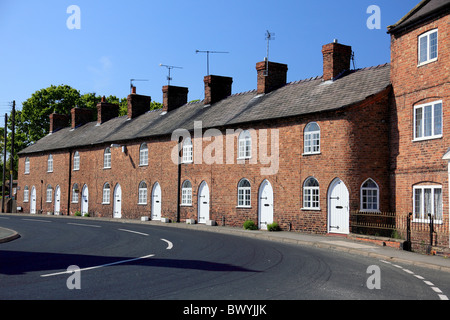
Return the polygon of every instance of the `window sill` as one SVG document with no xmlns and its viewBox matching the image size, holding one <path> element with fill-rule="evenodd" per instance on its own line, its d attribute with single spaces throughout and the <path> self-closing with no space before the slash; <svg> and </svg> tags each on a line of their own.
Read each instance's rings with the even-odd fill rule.
<svg viewBox="0 0 450 320">
<path fill-rule="evenodd" d="M 376 210 L 374 209 L 362 209 L 358 212 L 367 213 L 381 213 L 381 211 L 377 209 Z"/>
<path fill-rule="evenodd" d="M 110 205 L 110 203 L 106 203 L 102 202 L 102 205 Z"/>
<path fill-rule="evenodd" d="M 319 152 L 302 153 L 302 156 L 306 156 L 319 155 L 321 154 L 320 150 Z"/>
<path fill-rule="evenodd" d="M 417 65 L 417 67 L 421 67 L 428 64 L 438 61 L 438 58 L 433 58 L 435 59 L 432 59 L 422 62 Z"/>
<path fill-rule="evenodd" d="M 415 138 L 411 141 L 413 142 L 417 142 L 431 140 L 437 139 L 441 139 L 443 136 L 441 133 L 440 135 L 428 136 L 427 137 Z"/>
<path fill-rule="evenodd" d="M 251 206 L 239 206 L 239 205 L 235 207 L 238 209 L 250 209 L 253 207 Z"/>
<path fill-rule="evenodd" d="M 321 208 L 310 208 L 304 207 L 300 209 L 303 211 L 321 211 Z"/>
<path fill-rule="evenodd" d="M 424 223 L 429 224 L 430 222 L 430 220 L 428 219 L 416 219 L 411 221 L 413 223 Z M 443 221 L 441 220 L 433 220 L 433 224 L 439 224 L 439 225 L 443 224 Z"/>
<path fill-rule="evenodd" d="M 138 206 L 145 206 L 148 204 L 146 203 L 138 203 Z"/>
<path fill-rule="evenodd" d="M 192 207 L 192 204 L 180 204 L 181 207 Z"/>
<path fill-rule="evenodd" d="M 103 167 L 103 170 L 107 170 L 111 169 L 111 167 Z"/>
</svg>

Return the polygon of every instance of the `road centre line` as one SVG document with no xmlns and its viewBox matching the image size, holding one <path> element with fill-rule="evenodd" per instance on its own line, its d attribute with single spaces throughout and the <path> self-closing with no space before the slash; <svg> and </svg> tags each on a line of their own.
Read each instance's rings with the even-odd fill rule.
<svg viewBox="0 0 450 320">
<path fill-rule="evenodd" d="M 119 264 L 122 264 L 134 261 L 146 259 L 154 256 L 154 254 L 150 254 L 150 255 L 140 257 L 131 259 L 114 262 L 97 266 L 89 267 L 80 269 L 79 272 L 84 271 L 86 271 L 100 268 Z M 48 277 L 66 274 L 71 274 L 75 272 L 71 270 L 72 271 L 66 271 L 49 274 L 45 274 L 40 276 L 41 277 Z"/>
<path fill-rule="evenodd" d="M 126 229 L 119 229 L 117 230 L 128 232 L 137 234 L 145 236 L 149 236 L 148 234 L 135 231 Z"/>
<path fill-rule="evenodd" d="M 399 265 L 394 264 L 390 262 L 384 260 L 380 260 L 381 262 L 392 265 L 397 268 L 399 268 L 408 273 L 414 276 L 419 279 L 423 280 L 424 283 L 431 287 L 432 290 L 437 293 L 441 301 L 442 300 L 449 300 L 448 296 L 443 294 L 443 292 L 431 282 L 426 280 L 425 279 L 425 278 L 419 275 L 415 274 L 414 273 L 414 272 L 408 269 L 406 269 Z"/>
<path fill-rule="evenodd" d="M 68 225 L 72 225 L 81 226 L 90 227 L 101 228 L 101 226 L 95 225 L 86 224 L 72 223 L 67 223 Z"/>
<path fill-rule="evenodd" d="M 24 219 L 26 218 L 20 220 L 28 221 L 39 222 L 51 223 L 52 221 L 43 220 L 35 219 Z"/>
<path fill-rule="evenodd" d="M 168 243 L 168 248 L 167 246 L 166 250 L 171 250 L 173 247 L 173 243 L 168 240 L 164 239 L 160 239 L 163 241 L 167 243 Z"/>
</svg>

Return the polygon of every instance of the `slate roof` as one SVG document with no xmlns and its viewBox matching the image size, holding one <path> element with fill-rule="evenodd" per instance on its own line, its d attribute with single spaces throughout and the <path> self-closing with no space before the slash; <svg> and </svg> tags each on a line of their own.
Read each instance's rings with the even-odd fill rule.
<svg viewBox="0 0 450 320">
<path fill-rule="evenodd" d="M 450 0 L 423 0 L 418 4 L 409 12 L 396 23 L 394 25 L 388 26 L 388 33 L 393 33 L 404 30 L 423 20 L 433 18 L 437 14 L 450 10 Z"/>
<path fill-rule="evenodd" d="M 384 90 L 390 85 L 390 64 L 384 64 L 379 66 L 349 71 L 334 81 L 324 81 L 319 77 L 289 83 L 282 87 L 267 94 L 259 95 L 255 90 L 232 95 L 218 102 L 207 107 L 201 102 L 189 103 L 165 114 L 160 110 L 151 111 L 133 119 L 129 119 L 125 116 L 114 118 L 100 125 L 95 122 L 88 123 L 75 129 L 65 128 L 44 137 L 32 145 L 22 150 L 19 155 L 69 148 L 77 148 L 94 145 L 124 141 L 155 136 L 171 135 L 174 130 L 181 128 L 193 131 L 195 121 L 202 121 L 202 127 L 207 128 L 239 125 L 244 123 L 296 116 L 342 108 L 363 101 L 368 97 Z"/>
</svg>

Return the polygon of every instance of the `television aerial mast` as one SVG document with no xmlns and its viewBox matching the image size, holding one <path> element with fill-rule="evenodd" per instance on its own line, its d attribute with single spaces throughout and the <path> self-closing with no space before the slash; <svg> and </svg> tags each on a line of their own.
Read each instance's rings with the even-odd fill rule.
<svg viewBox="0 0 450 320">
<path fill-rule="evenodd" d="M 159 66 L 164 67 L 166 67 L 168 70 L 168 74 L 167 78 L 168 82 L 168 85 L 170 85 L 170 81 L 172 80 L 171 74 L 171 70 L 175 68 L 182 69 L 182 67 L 173 66 L 165 65 L 160 63 Z"/>
<path fill-rule="evenodd" d="M 196 53 L 206 53 L 207 55 L 207 76 L 209 76 L 209 54 L 211 53 L 215 54 L 216 53 L 228 53 L 230 52 L 218 51 L 213 51 L 205 50 L 207 51 L 196 50 Z"/>
</svg>

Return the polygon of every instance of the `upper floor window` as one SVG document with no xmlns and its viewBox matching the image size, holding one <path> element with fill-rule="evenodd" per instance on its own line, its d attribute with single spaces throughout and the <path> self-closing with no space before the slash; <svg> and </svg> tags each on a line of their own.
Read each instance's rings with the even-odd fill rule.
<svg viewBox="0 0 450 320">
<path fill-rule="evenodd" d="M 315 154 L 320 153 L 320 128 L 318 124 L 314 122 L 310 122 L 306 127 L 304 133 L 304 154 Z"/>
<path fill-rule="evenodd" d="M 245 179 L 240 180 L 238 184 L 238 207 L 251 207 L 251 187 L 250 183 L 247 179 L 243 178 Z"/>
<path fill-rule="evenodd" d="M 139 160 L 139 164 L 140 166 L 144 166 L 148 165 L 148 147 L 146 143 L 142 143 L 140 147 Z"/>
<path fill-rule="evenodd" d="M 111 151 L 109 147 L 107 147 L 104 152 L 104 168 L 111 168 Z"/>
<path fill-rule="evenodd" d="M 46 201 L 47 203 L 51 203 L 52 201 L 52 189 L 51 185 L 48 185 L 46 191 Z"/>
<path fill-rule="evenodd" d="M 23 202 L 29 202 L 29 187 L 27 186 L 24 187 Z"/>
<path fill-rule="evenodd" d="M 252 140 L 250 132 L 247 130 L 240 132 L 238 139 L 238 159 L 247 159 L 251 158 L 252 148 Z"/>
<path fill-rule="evenodd" d="M 105 183 L 103 187 L 103 192 L 102 203 L 105 204 L 109 204 L 110 202 L 110 187 L 109 183 Z"/>
<path fill-rule="evenodd" d="M 80 156 L 78 151 L 77 150 L 74 154 L 73 163 L 73 170 L 76 171 L 80 169 Z"/>
<path fill-rule="evenodd" d="M 184 140 L 183 144 L 183 148 L 182 152 L 183 156 L 183 163 L 192 163 L 193 161 L 193 149 L 192 140 L 188 137 Z"/>
<path fill-rule="evenodd" d="M 442 185 L 420 185 L 418 186 L 414 186 L 414 201 L 413 206 L 414 216 L 414 220 L 420 222 L 426 222 L 428 218 L 428 214 L 431 214 L 434 220 L 442 221 L 443 215 Z"/>
<path fill-rule="evenodd" d="M 139 184 L 139 188 L 138 193 L 139 191 L 138 200 L 138 204 L 147 204 L 147 184 L 143 181 Z"/>
<path fill-rule="evenodd" d="M 50 155 L 48 157 L 48 163 L 47 163 L 48 165 L 47 172 L 53 172 L 53 157 L 54 156 Z"/>
<path fill-rule="evenodd" d="M 192 185 L 190 181 L 188 180 L 187 180 L 183 182 L 182 187 L 182 200 L 181 205 L 192 205 Z"/>
<path fill-rule="evenodd" d="M 73 186 L 72 191 L 72 203 L 78 203 L 79 199 L 79 189 L 78 184 L 75 183 Z"/>
<path fill-rule="evenodd" d="M 27 157 L 26 156 L 25 163 L 25 172 L 23 173 L 28 174 L 30 173 L 30 159 Z"/>
<path fill-rule="evenodd" d="M 306 209 L 319 209 L 320 199 L 319 195 L 320 195 L 319 183 L 318 182 L 315 178 L 311 177 L 304 182 L 303 191 L 303 208 Z"/>
<path fill-rule="evenodd" d="M 436 61 L 438 57 L 438 30 L 434 29 L 423 34 L 419 36 L 418 41 L 418 60 L 419 65 L 425 64 L 431 62 Z"/>
<path fill-rule="evenodd" d="M 361 189 L 361 210 L 364 211 L 379 211 L 379 188 L 377 184 L 372 179 L 368 179 L 362 184 Z"/>
<path fill-rule="evenodd" d="M 437 101 L 435 102 L 418 105 L 414 107 L 414 139 L 418 140 L 436 138 L 442 137 L 442 101 Z"/>
</svg>

